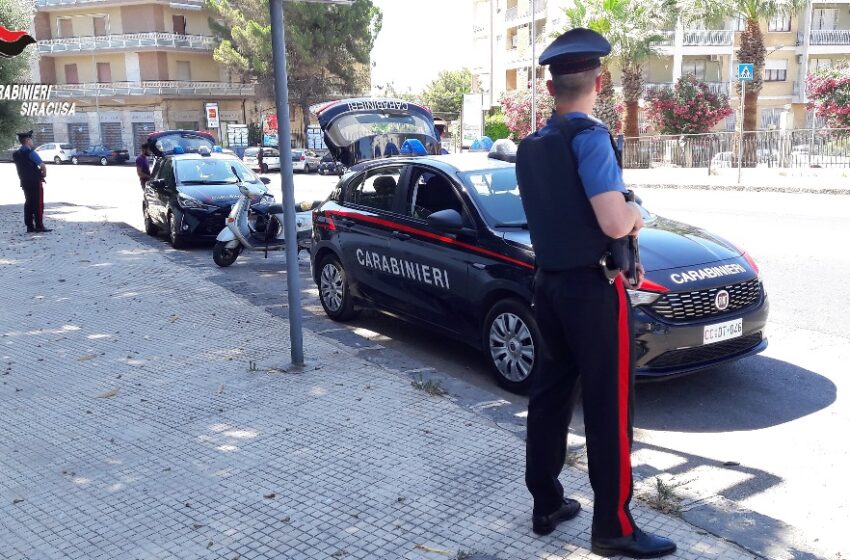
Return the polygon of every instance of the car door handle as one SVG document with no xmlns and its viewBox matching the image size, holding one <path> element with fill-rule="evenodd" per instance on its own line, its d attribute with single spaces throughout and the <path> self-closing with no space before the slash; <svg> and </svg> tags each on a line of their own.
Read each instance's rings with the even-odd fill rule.
<svg viewBox="0 0 850 560">
<path fill-rule="evenodd" d="M 403 241 L 411 239 L 411 235 L 397 231 L 393 231 L 391 235 L 391 236 L 395 238 Z"/>
</svg>

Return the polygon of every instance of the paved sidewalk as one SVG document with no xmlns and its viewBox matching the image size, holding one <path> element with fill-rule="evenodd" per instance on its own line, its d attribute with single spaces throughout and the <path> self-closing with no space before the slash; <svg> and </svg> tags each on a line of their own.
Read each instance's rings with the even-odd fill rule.
<svg viewBox="0 0 850 560">
<path fill-rule="evenodd" d="M 661 166 L 647 169 L 634 169 L 628 168 L 624 170 L 624 180 L 631 187 L 740 191 L 803 193 L 839 195 L 850 195 L 850 168 L 790 168 L 782 169 L 762 167 L 743 169 L 740 182 L 738 180 L 738 170 L 728 168 L 712 169 L 711 174 L 707 168 L 682 168 Z"/>
<path fill-rule="evenodd" d="M 68 207 L 65 221 L 53 221 L 55 232 L 41 237 L 18 234 L 20 215 L 0 214 L 0 292 L 5 298 L 0 323 L 0 405 L 4 411 L 0 455 L 0 556 L 5 559 L 50 559 L 281 558 L 436 559 L 457 557 L 515 559 L 593 558 L 589 550 L 591 493 L 585 473 L 566 467 L 562 479 L 584 506 L 584 513 L 549 537 L 537 538 L 530 530 L 530 500 L 523 483 L 524 444 L 517 436 L 451 401 L 413 388 L 407 378 L 357 358 L 336 342 L 305 331 L 305 347 L 319 368 L 301 375 L 272 370 L 264 364 L 286 363 L 280 347 L 288 339 L 287 324 L 204 278 L 205 271 L 176 265 L 155 249 L 137 243 L 90 212 Z M 672 536 L 681 547 L 677 559 L 754 558 L 751 554 L 635 502 L 634 515 L 643 528 Z"/>
</svg>

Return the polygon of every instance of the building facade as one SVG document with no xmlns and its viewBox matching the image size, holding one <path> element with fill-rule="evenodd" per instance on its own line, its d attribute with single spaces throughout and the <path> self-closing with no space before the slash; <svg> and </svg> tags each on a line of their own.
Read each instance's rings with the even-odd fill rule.
<svg viewBox="0 0 850 560">
<path fill-rule="evenodd" d="M 759 100 L 759 126 L 764 129 L 787 127 L 801 128 L 813 125 L 811 115 L 806 111 L 805 78 L 810 71 L 846 62 L 850 57 L 850 0 L 840 0 L 829 2 L 808 1 L 800 13 L 774 19 L 762 24 L 767 53 L 763 88 Z M 564 30 L 567 25 L 564 9 L 572 5 L 572 0 L 535 0 L 533 15 L 531 0 L 471 0 L 473 4 L 474 59 L 472 69 L 477 89 L 484 95 L 485 107 L 497 106 L 504 93 L 528 88 L 534 67 L 539 79 L 545 76 L 544 70 L 532 64 L 532 39 L 538 56 L 551 41 L 553 34 Z M 735 53 L 739 44 L 743 20 L 732 18 L 717 29 L 678 26 L 658 31 L 665 38 L 658 48 L 659 53 L 645 67 L 646 91 L 659 88 L 670 88 L 680 76 L 689 73 L 708 83 L 712 90 L 729 95 L 732 106 L 738 108 L 740 101 L 734 86 L 737 64 Z M 735 128 L 735 117 L 731 117 L 717 127 L 731 130 Z M 611 68 L 615 85 L 619 84 L 619 70 Z M 649 132 L 647 124 L 641 119 L 641 130 Z"/>
<path fill-rule="evenodd" d="M 64 117 L 36 118 L 37 142 L 67 142 L 78 148 L 99 144 L 136 151 L 151 131 L 173 128 L 210 131 L 222 144 L 233 143 L 236 133 L 242 134 L 247 123 L 258 121 L 254 85 L 241 83 L 213 59 L 212 54 L 217 44 L 209 25 L 210 13 L 205 10 L 203 0 L 35 0 L 34 32 L 39 56 L 32 69 L 33 81 L 55 85 L 52 99 L 76 102 L 77 114 Z M 205 103 L 218 103 L 220 128 L 207 129 Z"/>
</svg>

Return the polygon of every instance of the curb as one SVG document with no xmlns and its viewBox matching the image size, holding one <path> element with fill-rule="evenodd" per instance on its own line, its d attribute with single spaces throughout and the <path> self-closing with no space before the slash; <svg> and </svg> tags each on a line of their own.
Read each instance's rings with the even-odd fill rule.
<svg viewBox="0 0 850 560">
<path fill-rule="evenodd" d="M 706 185 L 696 184 L 692 185 L 672 184 L 649 184 L 627 183 L 630 188 L 642 189 L 699 190 L 735 192 L 762 192 L 806 194 L 841 195 L 850 195 L 850 189 L 839 187 L 827 187 L 767 186 L 737 185 Z"/>
</svg>

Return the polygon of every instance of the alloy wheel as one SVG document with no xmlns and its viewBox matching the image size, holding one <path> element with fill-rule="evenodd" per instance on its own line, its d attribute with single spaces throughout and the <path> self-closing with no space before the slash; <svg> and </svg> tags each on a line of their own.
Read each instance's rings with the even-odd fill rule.
<svg viewBox="0 0 850 560">
<path fill-rule="evenodd" d="M 344 291 L 344 287 L 342 277 L 338 268 L 333 263 L 328 263 L 322 269 L 320 281 L 320 293 L 323 301 L 330 311 L 335 313 L 340 310 L 343 303 Z"/>
<path fill-rule="evenodd" d="M 534 341 L 528 325 L 516 314 L 507 312 L 498 315 L 491 325 L 489 336 L 490 353 L 494 364 L 503 377 L 512 382 L 522 382 L 531 374 L 535 359 L 535 350 Z"/>
</svg>

